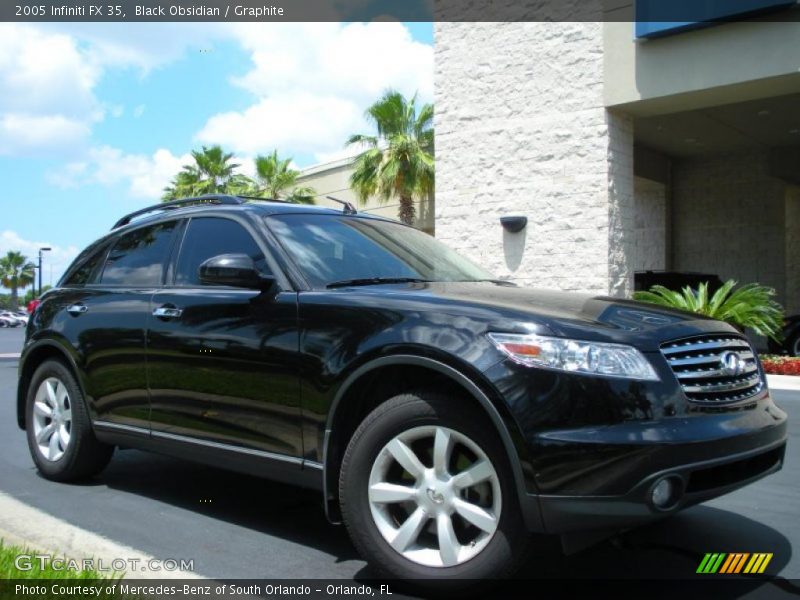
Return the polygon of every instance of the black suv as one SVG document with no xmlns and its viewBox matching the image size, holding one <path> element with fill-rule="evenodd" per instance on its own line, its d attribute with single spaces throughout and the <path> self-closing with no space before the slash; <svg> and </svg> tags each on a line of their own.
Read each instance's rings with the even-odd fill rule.
<svg viewBox="0 0 800 600">
<path fill-rule="evenodd" d="M 786 440 L 786 415 L 771 400 L 758 358 L 744 337 L 726 323 L 615 298 L 525 289 L 495 279 L 430 236 L 390 220 L 345 211 L 217 195 L 164 204 L 129 215 L 78 257 L 55 288 L 46 294 L 29 323 L 19 371 L 18 420 L 40 473 L 61 482 L 96 475 L 108 463 L 115 447 L 152 450 L 320 490 L 331 521 L 343 520 L 359 552 L 385 574 L 405 578 L 476 579 L 507 575 L 520 560 L 532 532 L 565 534 L 625 528 L 659 518 L 747 484 L 781 468 Z"/>
</svg>

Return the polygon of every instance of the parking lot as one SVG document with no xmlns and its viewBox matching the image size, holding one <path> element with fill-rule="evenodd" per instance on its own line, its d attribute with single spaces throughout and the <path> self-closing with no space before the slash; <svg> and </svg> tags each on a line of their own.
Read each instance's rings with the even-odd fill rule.
<svg viewBox="0 0 800 600">
<path fill-rule="evenodd" d="M 15 412 L 16 359 L 4 359 L 0 361 L 0 491 L 70 523 L 158 557 L 193 559 L 197 574 L 218 578 L 364 578 L 371 574 L 350 543 L 343 528 L 326 523 L 318 494 L 287 486 L 133 450 L 118 451 L 108 469 L 90 484 L 67 485 L 48 482 L 37 475 L 28 454 L 24 433 L 17 428 Z M 752 581 L 752 594 L 778 595 L 791 592 L 791 579 L 800 579 L 800 559 L 792 553 L 794 542 L 800 539 L 800 503 L 797 499 L 800 466 L 797 431 L 800 426 L 800 401 L 789 399 L 782 403 L 790 415 L 790 441 L 784 470 L 751 486 L 648 527 L 635 530 L 566 558 L 549 539 L 544 542 L 521 572 L 529 578 L 597 578 L 692 579 L 705 552 L 774 552 L 768 572 L 783 579 Z M 24 331 L 0 329 L 0 354 L 19 351 Z"/>
</svg>

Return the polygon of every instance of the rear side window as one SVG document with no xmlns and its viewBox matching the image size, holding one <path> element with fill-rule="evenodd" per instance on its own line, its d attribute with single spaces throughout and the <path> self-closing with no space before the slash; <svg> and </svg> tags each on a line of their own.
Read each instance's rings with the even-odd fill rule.
<svg viewBox="0 0 800 600">
<path fill-rule="evenodd" d="M 104 244 L 89 254 L 87 258 L 83 259 L 79 259 L 79 265 L 71 274 L 65 284 L 66 286 L 71 287 L 83 286 L 95 282 L 102 261 L 108 249 L 108 244 Z"/>
<path fill-rule="evenodd" d="M 177 223 L 173 221 L 135 230 L 120 237 L 110 252 L 105 264 L 100 282 L 107 285 L 144 286 L 155 286 L 161 284 L 164 264 L 169 251 L 172 234 Z"/>
<path fill-rule="evenodd" d="M 210 217 L 192 218 L 189 224 L 181 248 L 177 266 L 175 284 L 181 286 L 194 286 L 201 285 L 199 277 L 199 267 L 204 261 L 217 255 L 235 253 L 248 255 L 253 259 L 257 268 L 265 275 L 269 273 L 263 252 L 248 231 L 239 223 L 230 219 Z"/>
</svg>

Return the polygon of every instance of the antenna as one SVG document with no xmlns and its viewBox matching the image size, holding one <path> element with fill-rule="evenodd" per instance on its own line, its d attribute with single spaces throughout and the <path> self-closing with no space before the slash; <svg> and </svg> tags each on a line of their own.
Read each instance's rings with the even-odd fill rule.
<svg viewBox="0 0 800 600">
<path fill-rule="evenodd" d="M 333 201 L 343 205 L 343 214 L 350 214 L 352 215 L 357 214 L 357 210 L 355 208 L 350 202 L 339 199 L 332 196 L 326 196 L 326 198 Z"/>
</svg>

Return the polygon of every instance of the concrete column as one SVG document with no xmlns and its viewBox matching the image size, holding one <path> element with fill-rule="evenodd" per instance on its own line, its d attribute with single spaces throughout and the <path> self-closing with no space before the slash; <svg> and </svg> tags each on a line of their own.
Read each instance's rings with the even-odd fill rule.
<svg viewBox="0 0 800 600">
<path fill-rule="evenodd" d="M 625 294 L 632 289 L 633 173 L 632 122 L 626 115 L 607 113 L 603 103 L 603 23 L 463 23 L 441 22 L 435 24 L 435 80 L 437 181 L 436 204 L 436 237 L 498 275 L 529 286 L 601 293 Z M 502 231 L 499 218 L 508 215 L 528 216 L 528 227 L 516 235 Z"/>
</svg>

